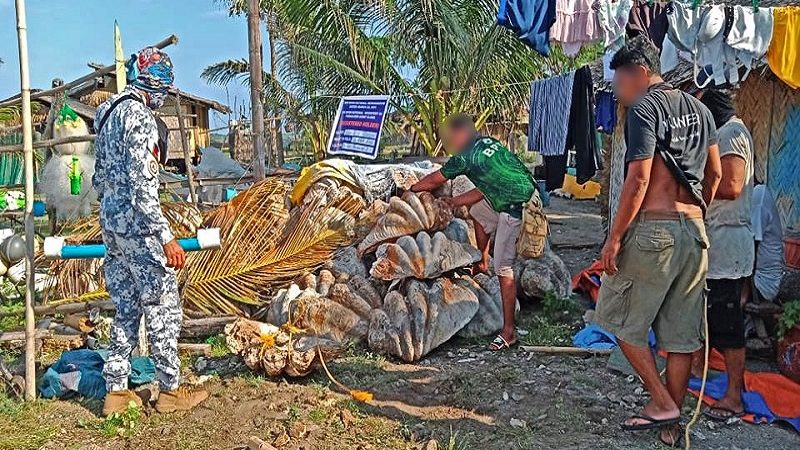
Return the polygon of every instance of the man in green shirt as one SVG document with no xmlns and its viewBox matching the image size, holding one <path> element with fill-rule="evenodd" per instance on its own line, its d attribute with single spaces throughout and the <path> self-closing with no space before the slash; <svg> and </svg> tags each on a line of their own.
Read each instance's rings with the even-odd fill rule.
<svg viewBox="0 0 800 450">
<path fill-rule="evenodd" d="M 453 207 L 468 206 L 475 225 L 476 242 L 483 255 L 482 261 L 474 268 L 481 273 L 488 270 L 490 236 L 494 235 L 494 268 L 500 282 L 504 322 L 502 330 L 490 345 L 490 350 L 497 351 L 508 348 L 516 343 L 518 339 L 514 322 L 517 296 L 516 284 L 512 267 L 516 254 L 516 243 L 521 231 L 523 206 L 535 193 L 534 181 L 529 171 L 518 157 L 493 138 L 479 136 L 472 118 L 465 114 L 456 114 L 447 119 L 443 133 L 444 147 L 454 154 L 440 170 L 428 175 L 411 187 L 412 192 L 431 191 L 460 175 L 465 175 L 477 188 L 447 200 Z"/>
</svg>

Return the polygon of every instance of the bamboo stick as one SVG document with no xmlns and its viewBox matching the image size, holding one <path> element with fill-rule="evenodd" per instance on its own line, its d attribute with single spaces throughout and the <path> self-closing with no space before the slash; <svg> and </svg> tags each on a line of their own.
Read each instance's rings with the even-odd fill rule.
<svg viewBox="0 0 800 450">
<path fill-rule="evenodd" d="M 574 347 L 544 346 L 529 346 L 521 345 L 520 349 L 526 352 L 531 353 L 557 354 L 580 355 L 609 355 L 614 351 L 611 349 L 589 349 Z"/>
<path fill-rule="evenodd" d="M 56 145 L 80 142 L 94 141 L 96 139 L 96 135 L 87 135 L 83 136 L 71 136 L 54 139 L 41 140 L 33 143 L 33 147 L 34 149 L 38 148 L 49 147 Z M 13 144 L 15 145 L 0 146 L 0 153 L 10 153 L 19 152 L 24 150 L 24 144 Z"/>
<path fill-rule="evenodd" d="M 94 79 L 100 76 L 107 75 L 115 70 L 115 64 L 98 69 L 93 72 L 64 85 L 49 90 L 36 92 L 31 95 L 31 100 L 53 95 L 61 91 L 70 90 Z M 152 46 L 161 49 L 165 48 L 178 42 L 178 36 L 172 35 L 168 37 Z M 20 102 L 20 98 L 15 97 L 0 103 L 0 107 L 12 106 Z"/>
<path fill-rule="evenodd" d="M 195 205 L 197 202 L 197 196 L 195 187 L 191 161 L 188 145 L 188 137 L 186 132 L 183 114 L 181 104 L 181 92 L 176 89 L 176 111 L 179 124 L 180 138 L 183 152 L 184 162 L 186 168 L 186 172 L 191 202 Z"/>
<path fill-rule="evenodd" d="M 35 360 L 36 346 L 34 309 L 33 309 L 35 285 L 34 274 L 34 222 L 33 211 L 34 191 L 33 142 L 30 83 L 27 40 L 27 30 L 25 4 L 24 0 L 16 0 L 17 34 L 18 38 L 23 135 L 25 178 L 25 196 L 26 202 L 25 211 L 26 261 L 25 324 L 25 399 L 30 402 L 36 399 L 36 383 Z"/>
</svg>

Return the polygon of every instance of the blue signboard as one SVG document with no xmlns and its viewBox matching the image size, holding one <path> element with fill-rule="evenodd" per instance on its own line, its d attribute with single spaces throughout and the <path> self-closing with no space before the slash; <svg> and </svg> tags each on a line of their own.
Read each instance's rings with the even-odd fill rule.
<svg viewBox="0 0 800 450">
<path fill-rule="evenodd" d="M 377 157 L 382 126 L 385 119 L 389 96 L 352 96 L 342 98 L 336 116 L 328 145 L 328 154 L 349 155 L 370 159 L 374 159 Z"/>
</svg>

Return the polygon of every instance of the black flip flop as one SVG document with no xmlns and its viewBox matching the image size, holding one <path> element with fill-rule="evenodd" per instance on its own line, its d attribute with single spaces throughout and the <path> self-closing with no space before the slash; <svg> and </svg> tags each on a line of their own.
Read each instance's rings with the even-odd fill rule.
<svg viewBox="0 0 800 450">
<path fill-rule="evenodd" d="M 680 417 L 659 420 L 643 414 L 638 414 L 630 417 L 626 420 L 635 419 L 640 419 L 648 421 L 648 423 L 634 424 L 627 424 L 624 422 L 620 424 L 622 429 L 625 431 L 641 431 L 654 429 L 676 424 L 680 422 Z"/>
<path fill-rule="evenodd" d="M 725 422 L 732 418 L 741 418 L 746 414 L 744 410 L 738 412 L 728 408 L 723 407 L 719 407 L 711 405 L 703 411 L 703 415 L 708 418 L 715 421 L 720 422 Z M 728 415 L 722 415 L 714 413 L 713 411 L 718 411 L 728 413 Z"/>
</svg>

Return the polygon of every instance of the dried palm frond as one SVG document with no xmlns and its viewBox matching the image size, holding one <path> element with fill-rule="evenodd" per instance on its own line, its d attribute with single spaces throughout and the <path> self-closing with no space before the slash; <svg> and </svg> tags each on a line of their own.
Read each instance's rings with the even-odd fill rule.
<svg viewBox="0 0 800 450">
<path fill-rule="evenodd" d="M 112 92 L 100 90 L 96 90 L 91 93 L 80 97 L 80 102 L 89 106 L 96 108 L 110 98 L 113 94 Z"/>
<path fill-rule="evenodd" d="M 329 259 L 336 249 L 351 242 L 355 217 L 363 207 L 363 203 L 358 196 L 343 193 L 332 198 L 329 192 L 315 194 L 310 201 L 288 213 L 285 201 L 287 189 L 285 184 L 277 180 L 266 180 L 241 193 L 229 204 L 219 208 L 207 217 L 206 224 L 221 228 L 222 246 L 218 251 L 194 253 L 188 258 L 182 297 L 186 305 L 205 313 L 241 314 L 241 303 L 256 305 L 266 300 L 276 290 L 302 274 L 316 269 Z"/>
</svg>

